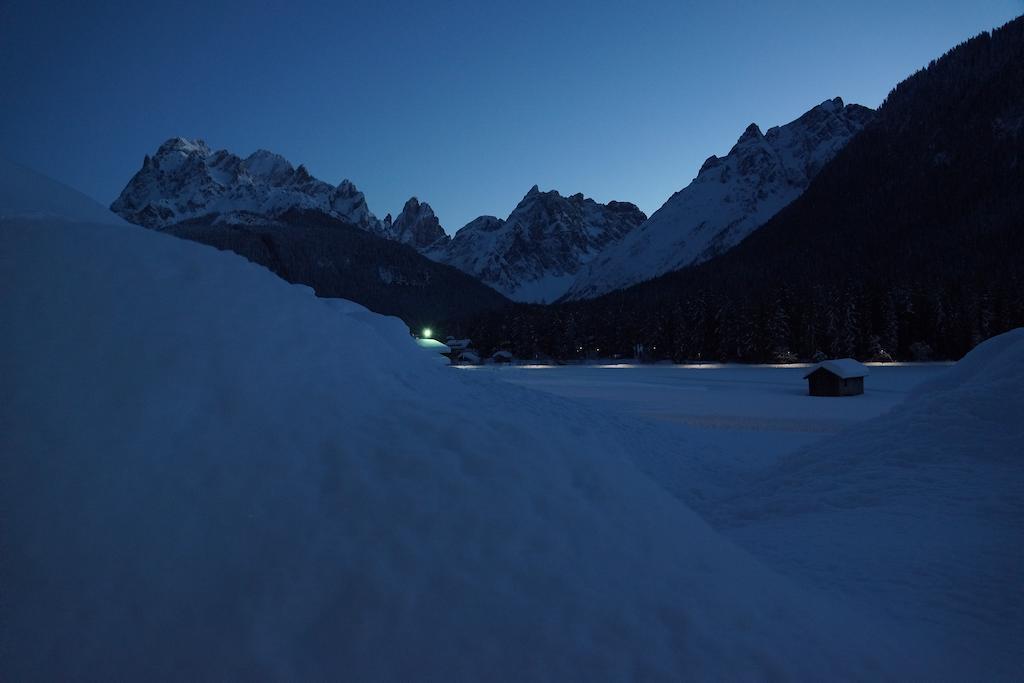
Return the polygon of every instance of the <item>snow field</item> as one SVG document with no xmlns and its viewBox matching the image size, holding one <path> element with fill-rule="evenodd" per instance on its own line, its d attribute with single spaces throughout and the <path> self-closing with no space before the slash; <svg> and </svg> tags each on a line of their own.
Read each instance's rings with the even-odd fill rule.
<svg viewBox="0 0 1024 683">
<path fill-rule="evenodd" d="M 68 188 L 12 165 L 4 166 L 0 199 L 0 379 L 0 677 L 6 680 L 123 679 L 622 680 L 1019 679 L 1022 669 L 1022 492 L 1024 330 L 988 340 L 954 367 L 873 368 L 865 397 L 809 400 L 793 369 L 720 367 L 651 369 L 465 372 L 441 366 L 415 346 L 403 324 L 344 301 L 320 299 L 233 255 L 117 223 L 117 219 Z"/>
<path fill-rule="evenodd" d="M 586 366 L 486 369 L 482 374 L 583 403 L 606 414 L 630 440 L 635 464 L 732 540 L 781 573 L 805 585 L 869 609 L 924 637 L 925 645 L 907 655 L 921 661 L 941 661 L 943 679 L 1019 679 L 1024 641 L 1024 598 L 1019 585 L 1024 572 L 1024 420 L 1024 399 L 1018 391 L 1024 378 L 1024 329 L 990 339 L 956 364 L 902 364 L 872 366 L 864 396 L 831 399 L 806 396 L 805 368 L 754 366 Z"/>
<path fill-rule="evenodd" d="M 915 638 L 896 628 L 878 629 L 871 614 L 783 578 L 734 545 L 632 464 L 629 437 L 587 408 L 498 382 L 478 381 L 438 365 L 415 348 L 403 325 L 346 302 L 322 300 L 235 256 L 136 228 L 9 221 L 0 225 L 0 314 L 9 325 L 0 359 L 6 397 L 0 408 L 3 563 L 2 667 L 8 679 L 125 678 L 254 678 L 461 679 L 865 678 L 908 671 L 905 651 Z"/>
</svg>

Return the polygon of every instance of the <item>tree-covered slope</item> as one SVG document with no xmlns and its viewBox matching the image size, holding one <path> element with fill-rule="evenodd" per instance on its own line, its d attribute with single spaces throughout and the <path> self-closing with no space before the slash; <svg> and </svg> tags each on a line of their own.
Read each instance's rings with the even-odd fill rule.
<svg viewBox="0 0 1024 683">
<path fill-rule="evenodd" d="M 897 86 L 879 109 L 877 119 L 849 143 L 818 175 L 804 194 L 734 249 L 700 266 L 684 269 L 592 301 L 549 308 L 522 307 L 512 315 L 483 315 L 454 322 L 450 330 L 488 344 L 510 346 L 521 355 L 544 353 L 565 357 L 600 350 L 601 354 L 629 353 L 635 343 L 643 343 L 658 356 L 756 361 L 825 355 L 886 358 L 960 357 L 981 340 L 1024 323 L 1024 51 L 1024 17 L 965 42 Z"/>
<path fill-rule="evenodd" d="M 502 295 L 455 268 L 429 260 L 410 246 L 386 239 L 318 212 L 291 210 L 275 220 L 258 220 L 251 224 L 216 223 L 206 219 L 184 222 L 161 230 L 177 236 L 232 251 L 266 267 L 287 281 L 311 286 L 318 296 L 349 299 L 357 302 L 378 313 L 398 316 L 415 329 L 457 316 L 472 314 L 485 309 L 503 307 L 509 303 Z"/>
</svg>

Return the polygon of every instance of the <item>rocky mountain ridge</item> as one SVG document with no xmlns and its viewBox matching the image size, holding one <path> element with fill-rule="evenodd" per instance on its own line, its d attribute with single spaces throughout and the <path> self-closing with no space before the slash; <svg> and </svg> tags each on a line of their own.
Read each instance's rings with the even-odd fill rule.
<svg viewBox="0 0 1024 683">
<path fill-rule="evenodd" d="M 562 296 L 583 267 L 609 245 L 621 239 L 645 220 L 647 216 L 632 203 L 612 201 L 604 205 L 579 194 L 564 196 L 555 191 L 541 192 L 535 184 L 505 220 L 484 215 L 472 221 L 457 232 L 450 242 L 428 252 L 428 256 L 456 267 L 476 277 L 517 302 L 550 303 Z"/>
<path fill-rule="evenodd" d="M 157 229 L 192 220 L 207 218 L 219 223 L 242 224 L 256 221 L 261 223 L 293 210 L 316 211 L 382 236 L 390 227 L 387 222 L 379 220 L 368 208 L 364 195 L 347 179 L 334 186 L 313 177 L 303 165 L 294 166 L 282 156 L 260 149 L 244 159 L 226 150 L 212 151 L 204 141 L 177 137 L 164 142 L 153 156 L 146 155 L 142 166 L 111 206 L 112 210 L 130 222 Z"/>
<path fill-rule="evenodd" d="M 725 157 L 708 157 L 693 182 L 675 194 L 643 224 L 591 261 L 568 290 L 567 299 L 588 298 L 628 286 L 706 260 L 724 252 L 741 241 L 801 194 L 821 169 L 856 135 L 874 119 L 874 110 L 855 104 L 845 105 L 840 97 L 822 102 L 789 124 L 773 127 L 763 134 L 757 124 L 751 123 Z"/>
</svg>

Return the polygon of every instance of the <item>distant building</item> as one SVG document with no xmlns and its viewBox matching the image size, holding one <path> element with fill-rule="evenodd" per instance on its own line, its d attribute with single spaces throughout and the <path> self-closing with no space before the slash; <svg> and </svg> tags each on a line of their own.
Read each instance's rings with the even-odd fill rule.
<svg viewBox="0 0 1024 683">
<path fill-rule="evenodd" d="M 513 354 L 509 352 L 504 350 L 500 350 L 491 355 L 491 360 L 495 363 L 511 363 L 514 359 Z"/>
<path fill-rule="evenodd" d="M 446 344 L 453 352 L 463 351 L 471 348 L 472 344 L 472 340 L 468 339 L 457 339 L 453 337 L 448 337 Z"/>
<path fill-rule="evenodd" d="M 451 349 L 445 344 L 433 339 L 425 338 L 415 338 L 416 344 L 421 348 L 429 352 L 434 354 L 437 359 L 447 365 L 449 362 L 448 354 L 451 354 Z"/>
<path fill-rule="evenodd" d="M 472 350 L 466 350 L 458 353 L 455 359 L 459 364 L 470 365 L 479 365 L 481 362 L 480 356 Z M 457 354 L 453 353 L 454 357 Z"/>
<path fill-rule="evenodd" d="M 823 361 L 811 368 L 804 378 L 808 380 L 809 396 L 847 396 L 863 394 L 864 390 L 864 378 L 869 374 L 869 370 L 866 366 L 851 358 Z"/>
<path fill-rule="evenodd" d="M 477 365 L 481 363 L 480 355 L 472 348 L 472 340 L 468 339 L 457 339 L 453 337 L 448 337 L 446 344 L 450 350 L 449 357 L 453 364 L 466 365 Z"/>
</svg>

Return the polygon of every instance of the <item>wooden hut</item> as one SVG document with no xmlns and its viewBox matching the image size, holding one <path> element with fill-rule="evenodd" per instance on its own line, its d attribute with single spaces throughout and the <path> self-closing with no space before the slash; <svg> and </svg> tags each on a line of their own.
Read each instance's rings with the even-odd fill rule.
<svg viewBox="0 0 1024 683">
<path fill-rule="evenodd" d="M 803 377 L 808 380 L 809 396 L 847 396 L 863 394 L 864 390 L 864 379 L 869 373 L 869 368 L 851 358 L 828 360 L 817 364 L 808 371 Z"/>
</svg>

